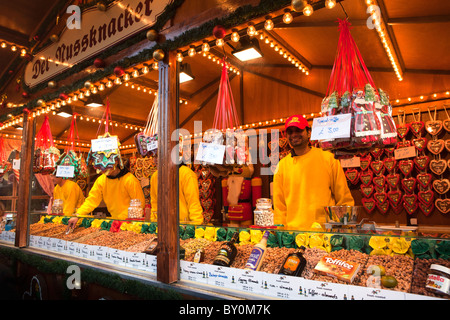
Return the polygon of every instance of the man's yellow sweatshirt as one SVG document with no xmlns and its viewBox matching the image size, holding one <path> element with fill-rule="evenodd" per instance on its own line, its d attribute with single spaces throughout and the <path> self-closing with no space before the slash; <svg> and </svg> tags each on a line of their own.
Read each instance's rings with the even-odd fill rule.
<svg viewBox="0 0 450 320">
<path fill-rule="evenodd" d="M 72 216 L 75 212 L 76 208 L 79 208 L 83 203 L 85 198 L 81 189 L 78 184 L 70 180 L 66 180 L 62 186 L 57 184 L 54 188 L 53 193 L 53 199 L 61 199 L 63 202 L 63 212 L 65 216 Z"/>
</svg>

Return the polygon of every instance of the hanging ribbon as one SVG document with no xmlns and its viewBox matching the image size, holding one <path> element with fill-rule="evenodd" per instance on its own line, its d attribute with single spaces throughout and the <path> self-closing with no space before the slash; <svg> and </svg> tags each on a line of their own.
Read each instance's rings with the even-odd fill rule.
<svg viewBox="0 0 450 320">
<path fill-rule="evenodd" d="M 49 149 L 49 148 L 54 146 L 53 138 L 52 135 L 49 122 L 49 117 L 46 115 L 44 119 L 43 123 L 39 131 L 36 136 L 36 144 L 35 148 Z"/>
<path fill-rule="evenodd" d="M 65 153 L 66 153 L 71 150 L 75 152 L 75 137 L 77 140 L 79 146 L 79 136 L 76 121 L 76 116 L 80 115 L 76 113 L 74 113 L 72 117 L 71 125 L 68 137 L 68 141 L 71 143 L 65 149 Z M 78 151 L 80 154 L 80 147 L 78 147 Z"/>
<path fill-rule="evenodd" d="M 213 127 L 215 129 L 224 130 L 230 128 L 237 127 L 239 123 L 233 97 L 227 69 L 227 64 L 224 56 L 222 63 L 222 69 L 221 78 L 219 86 L 218 97 L 215 113 Z"/>
<path fill-rule="evenodd" d="M 109 120 L 113 117 L 111 117 L 109 100 L 108 97 L 106 101 L 106 106 L 105 111 L 100 122 L 100 124 L 97 131 L 97 137 L 99 133 L 102 126 L 103 120 L 105 119 L 104 123 L 105 125 L 105 134 L 109 132 Z"/>
</svg>

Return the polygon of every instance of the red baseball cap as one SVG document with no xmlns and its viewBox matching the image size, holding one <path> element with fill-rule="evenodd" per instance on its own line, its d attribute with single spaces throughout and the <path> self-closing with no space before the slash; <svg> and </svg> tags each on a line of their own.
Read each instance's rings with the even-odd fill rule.
<svg viewBox="0 0 450 320">
<path fill-rule="evenodd" d="M 289 127 L 294 126 L 302 130 L 309 126 L 309 125 L 306 119 L 301 115 L 293 115 L 286 120 L 285 125 L 285 130 Z"/>
</svg>

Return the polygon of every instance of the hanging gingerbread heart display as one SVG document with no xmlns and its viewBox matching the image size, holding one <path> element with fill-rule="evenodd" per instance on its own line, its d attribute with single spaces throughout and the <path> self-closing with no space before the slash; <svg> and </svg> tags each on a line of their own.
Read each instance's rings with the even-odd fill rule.
<svg viewBox="0 0 450 320">
<path fill-rule="evenodd" d="M 447 120 L 443 120 L 443 128 L 448 132 L 450 132 L 450 119 L 445 119 Z"/>
<path fill-rule="evenodd" d="M 433 120 L 431 121 L 426 121 L 425 124 L 425 130 L 430 134 L 433 136 L 435 136 L 439 134 L 443 127 L 443 124 L 441 120 Z"/>
<path fill-rule="evenodd" d="M 420 121 L 414 121 L 410 123 L 410 129 L 414 136 L 419 137 L 422 135 L 424 128 L 424 122 Z"/>
<path fill-rule="evenodd" d="M 361 157 L 360 160 L 360 168 L 363 172 L 364 171 L 369 168 L 371 162 L 371 158 L 369 157 Z"/>
<path fill-rule="evenodd" d="M 385 176 L 381 175 L 380 175 L 372 178 L 372 181 L 377 188 L 379 188 L 383 189 L 386 181 Z"/>
<path fill-rule="evenodd" d="M 358 182 L 359 174 L 358 170 L 354 169 L 347 169 L 345 172 L 345 174 L 347 178 L 352 184 L 356 184 Z"/>
<path fill-rule="evenodd" d="M 389 206 L 390 208 L 389 201 L 386 201 L 382 203 L 376 203 L 376 206 L 380 212 L 380 213 L 385 214 L 389 211 Z"/>
<path fill-rule="evenodd" d="M 436 155 L 442 152 L 444 148 L 445 144 L 444 140 L 440 139 L 435 139 L 437 140 L 430 140 L 427 144 L 427 149 L 432 153 Z"/>
<path fill-rule="evenodd" d="M 397 134 L 400 139 L 404 139 L 407 135 L 408 134 L 410 129 L 408 124 L 405 124 L 397 126 Z"/>
<path fill-rule="evenodd" d="M 428 156 L 424 155 L 425 156 L 419 156 L 414 158 L 413 161 L 416 167 L 419 171 L 424 171 L 427 167 L 429 163 L 430 160 Z"/>
<path fill-rule="evenodd" d="M 401 202 L 402 198 L 402 194 L 400 190 L 394 190 L 387 192 L 387 196 L 390 203 L 392 207 L 397 207 Z"/>
<path fill-rule="evenodd" d="M 416 178 L 419 185 L 423 188 L 427 188 L 430 186 L 432 179 L 432 175 L 428 173 L 422 172 L 418 174 Z"/>
<path fill-rule="evenodd" d="M 432 161 L 431 159 L 429 166 L 431 171 L 437 175 L 442 175 L 445 171 L 447 168 L 447 161 L 443 159 L 437 160 L 438 159 L 433 159 Z"/>
<path fill-rule="evenodd" d="M 435 206 L 438 210 L 444 214 L 446 214 L 450 212 L 450 199 L 443 199 L 438 198 L 435 202 Z"/>
<path fill-rule="evenodd" d="M 395 169 L 396 165 L 396 159 L 392 157 L 388 157 L 390 158 L 386 158 L 383 160 L 383 164 L 387 171 L 390 172 L 394 169 Z"/>
<path fill-rule="evenodd" d="M 408 176 L 411 172 L 413 168 L 413 161 L 411 160 L 400 160 L 399 163 L 399 168 L 402 173 L 406 176 Z"/>
<path fill-rule="evenodd" d="M 413 193 L 416 185 L 416 179 L 412 177 L 408 178 L 405 178 L 401 180 L 401 183 L 404 191 L 408 193 Z"/>
<path fill-rule="evenodd" d="M 448 149 L 446 150 L 450 152 L 450 139 L 446 139 L 448 140 L 445 140 L 445 148 Z"/>
<path fill-rule="evenodd" d="M 398 149 L 411 146 L 411 141 L 409 140 L 405 140 L 403 141 L 399 141 L 397 144 L 396 148 Z"/>
<path fill-rule="evenodd" d="M 444 194 L 448 192 L 450 189 L 450 183 L 449 179 L 437 179 L 432 182 L 433 189 L 440 194 Z"/>
<path fill-rule="evenodd" d="M 370 166 L 374 173 L 377 175 L 383 172 L 384 170 L 383 161 L 379 160 L 375 160 L 377 161 L 372 161 L 370 164 Z"/>
<path fill-rule="evenodd" d="M 407 205 L 404 201 L 403 206 L 403 207 L 408 214 L 411 215 L 418 209 L 418 204 L 417 202 L 415 203 L 411 206 Z"/>
<path fill-rule="evenodd" d="M 431 205 L 427 205 L 421 202 L 419 202 L 418 205 L 420 210 L 427 216 L 432 212 L 433 212 L 434 208 L 434 203 L 431 203 Z"/>
<path fill-rule="evenodd" d="M 402 198 L 403 202 L 406 206 L 413 207 L 416 203 L 417 205 L 417 196 L 414 194 L 404 194 Z"/>
<path fill-rule="evenodd" d="M 375 148 L 370 151 L 370 152 L 374 157 L 375 159 L 379 159 L 383 153 L 384 151 L 384 149 L 379 148 Z"/>
</svg>

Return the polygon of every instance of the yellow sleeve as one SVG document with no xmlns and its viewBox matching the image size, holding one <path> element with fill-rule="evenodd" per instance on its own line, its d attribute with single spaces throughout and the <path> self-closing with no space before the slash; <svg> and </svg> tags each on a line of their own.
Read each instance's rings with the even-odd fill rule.
<svg viewBox="0 0 450 320">
<path fill-rule="evenodd" d="M 125 176 L 126 178 L 126 188 L 128 193 L 130 197 L 130 199 L 139 199 L 141 203 L 141 207 L 144 208 L 145 206 L 145 196 L 139 181 L 133 174 L 130 173 Z"/>
<path fill-rule="evenodd" d="M 339 160 L 333 159 L 332 167 L 333 173 L 333 185 L 331 186 L 333 195 L 337 206 L 341 205 L 354 206 L 354 200 L 350 190 L 348 186 L 344 171 L 340 164 Z"/>
<path fill-rule="evenodd" d="M 101 176 L 97 178 L 89 192 L 88 196 L 83 203 L 76 213 L 78 215 L 86 215 L 90 213 L 96 208 L 98 207 L 101 202 L 103 198 L 103 188 L 106 176 L 105 175 L 101 175 Z"/>
<path fill-rule="evenodd" d="M 286 225 L 286 219 L 287 211 L 286 200 L 284 195 L 282 166 L 280 166 L 281 162 L 279 162 L 276 169 L 274 176 L 272 185 L 273 191 L 273 195 L 274 217 L 274 223 L 279 224 Z"/>
<path fill-rule="evenodd" d="M 187 207 L 189 214 L 189 220 L 194 224 L 203 224 L 203 210 L 200 203 L 199 197 L 199 193 L 198 180 L 196 174 L 191 171 L 185 173 L 184 177 L 180 177 L 180 179 L 184 178 L 182 191 L 180 190 L 183 194 L 186 201 Z"/>
<path fill-rule="evenodd" d="M 150 184 L 151 205 L 151 221 L 156 223 L 157 219 L 157 183 L 158 185 L 157 176 L 157 171 L 155 171 L 151 177 Z"/>
<path fill-rule="evenodd" d="M 73 215 L 74 212 L 75 214 L 75 209 L 79 207 L 83 204 L 84 200 L 84 196 L 80 187 L 74 182 L 68 183 L 70 182 L 66 182 L 63 186 L 65 196 L 63 200 L 63 204 L 64 208 L 63 210 L 65 215 Z"/>
</svg>

